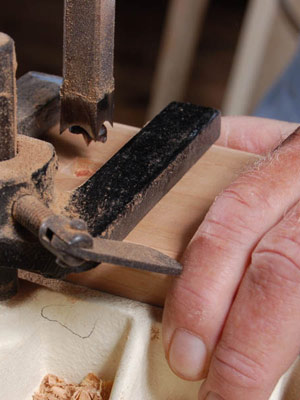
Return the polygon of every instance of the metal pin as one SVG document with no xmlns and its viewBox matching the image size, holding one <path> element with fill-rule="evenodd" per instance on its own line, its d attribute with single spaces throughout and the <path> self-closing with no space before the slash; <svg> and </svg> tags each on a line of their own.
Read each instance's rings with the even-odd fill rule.
<svg viewBox="0 0 300 400">
<path fill-rule="evenodd" d="M 105 142 L 106 138 L 106 129 L 103 124 L 106 121 L 113 122 L 113 97 L 114 89 L 113 66 L 114 33 L 115 13 L 115 0 L 65 0 L 64 39 L 64 62 L 63 71 L 64 79 L 61 91 L 61 133 L 68 127 L 72 133 L 82 133 L 87 143 L 92 140 Z"/>
<path fill-rule="evenodd" d="M 16 110 L 17 106 L 16 105 L 17 98 L 16 93 L 16 80 L 15 76 L 16 70 L 16 58 L 14 45 L 14 41 L 7 35 L 3 33 L 0 33 L 0 161 L 7 160 L 13 158 L 16 154 L 17 129 Z"/>
</svg>

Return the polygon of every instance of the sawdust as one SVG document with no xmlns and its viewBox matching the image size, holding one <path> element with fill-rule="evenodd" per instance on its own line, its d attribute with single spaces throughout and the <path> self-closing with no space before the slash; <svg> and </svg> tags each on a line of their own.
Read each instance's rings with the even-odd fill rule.
<svg viewBox="0 0 300 400">
<path fill-rule="evenodd" d="M 51 205 L 51 208 L 54 213 L 59 214 L 65 214 L 65 207 L 69 202 L 70 197 L 72 194 L 72 192 L 63 191 L 54 186 L 54 192 L 53 201 Z"/>
<path fill-rule="evenodd" d="M 159 328 L 153 327 L 151 327 L 151 341 L 155 341 L 160 340 L 160 332 Z"/>
<path fill-rule="evenodd" d="M 74 299 L 74 295 L 77 298 L 85 298 L 85 299 L 89 298 L 102 297 L 102 294 L 98 291 L 92 291 L 90 288 L 55 279 L 46 278 L 39 274 L 26 271 L 22 270 L 19 270 L 18 273 L 19 278 L 28 281 L 37 285 L 43 286 L 55 292 L 63 293 L 68 296 Z"/>
<path fill-rule="evenodd" d="M 108 381 L 104 381 L 90 372 L 79 384 L 68 383 L 64 380 L 54 375 L 49 374 L 44 377 L 37 393 L 33 394 L 32 400 L 108 400 L 109 398 L 112 386 L 112 382 Z"/>
<path fill-rule="evenodd" d="M 47 204 L 51 202 L 53 193 L 53 176 L 57 167 L 57 161 L 53 146 L 42 141 L 21 135 L 18 135 L 18 151 L 16 156 L 9 160 L 1 161 L 0 179 L 3 188 L 6 185 L 17 187 L 19 188 L 14 195 L 7 198 L 5 209 L 3 211 L 7 218 L 6 223 L 2 228 L 2 234 L 10 238 L 14 238 L 20 233 L 16 231 L 16 226 L 11 214 L 13 203 L 20 197 L 24 195 L 32 194 Z"/>
<path fill-rule="evenodd" d="M 92 160 L 90 160 L 86 158 L 77 157 L 73 166 L 73 172 L 76 177 L 83 177 L 88 178 L 92 176 L 99 168 L 99 163 Z"/>
<path fill-rule="evenodd" d="M 65 208 L 69 203 L 74 190 L 82 184 L 96 172 L 102 165 L 99 161 L 92 160 L 88 158 L 84 157 L 74 157 L 71 162 L 60 164 L 57 175 L 55 176 L 54 185 L 54 198 L 53 202 L 51 206 L 52 210 L 56 213 L 62 213 L 69 216 L 74 218 L 78 217 L 78 212 L 74 213 L 68 208 L 67 213 Z"/>
<path fill-rule="evenodd" d="M 46 163 L 50 163 L 54 160 L 56 164 L 56 159 L 53 146 L 52 145 L 42 141 L 21 135 L 18 135 L 17 151 L 18 150 L 16 157 L 5 161 L 1 162 L 1 172 L 0 179 L 8 181 L 10 179 L 18 180 L 20 181 L 25 180 Z"/>
</svg>

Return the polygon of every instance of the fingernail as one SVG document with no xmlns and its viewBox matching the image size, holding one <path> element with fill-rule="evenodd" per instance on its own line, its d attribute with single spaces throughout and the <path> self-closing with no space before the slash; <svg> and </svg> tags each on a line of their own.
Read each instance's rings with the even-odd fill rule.
<svg viewBox="0 0 300 400">
<path fill-rule="evenodd" d="M 206 400 L 222 400 L 224 399 L 217 394 L 210 392 L 205 399 Z"/>
<path fill-rule="evenodd" d="M 175 373 L 185 379 L 192 380 L 200 380 L 206 360 L 207 352 L 206 347 L 201 338 L 183 329 L 177 329 L 172 338 L 169 354 L 169 362 L 171 367 Z"/>
</svg>

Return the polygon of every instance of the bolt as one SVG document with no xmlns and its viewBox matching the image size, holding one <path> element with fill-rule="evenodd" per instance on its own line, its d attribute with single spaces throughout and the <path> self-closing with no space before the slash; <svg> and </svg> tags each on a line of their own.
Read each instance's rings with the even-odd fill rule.
<svg viewBox="0 0 300 400">
<path fill-rule="evenodd" d="M 14 203 L 12 213 L 14 219 L 36 236 L 38 236 L 40 227 L 43 221 L 43 220 L 55 214 L 39 200 L 35 197 L 31 195 L 25 195 L 21 197 Z"/>
<path fill-rule="evenodd" d="M 14 42 L 10 37 L 3 33 L 0 33 L 0 162 L 15 157 L 17 150 L 17 128 L 16 111 L 17 107 L 16 104 L 17 100 L 16 89 L 16 79 L 15 75 L 16 71 L 16 60 Z"/>
<path fill-rule="evenodd" d="M 57 215 L 49 208 L 33 195 L 24 195 L 14 202 L 12 210 L 12 215 L 15 220 L 32 233 L 37 236 L 39 236 L 41 226 L 45 223 L 46 220 L 52 217 L 52 225 L 55 224 L 56 228 L 60 228 L 60 235 L 65 237 L 68 236 L 68 242 L 72 245 L 78 245 L 79 242 L 82 247 L 88 248 L 92 246 L 92 239 L 87 231 L 87 226 L 86 222 L 80 219 L 70 219 L 60 215 Z M 70 232 L 69 226 L 75 232 Z"/>
</svg>

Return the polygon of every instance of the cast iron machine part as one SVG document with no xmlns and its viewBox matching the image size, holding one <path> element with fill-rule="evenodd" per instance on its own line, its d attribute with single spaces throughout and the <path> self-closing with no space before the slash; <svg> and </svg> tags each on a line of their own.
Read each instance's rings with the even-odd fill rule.
<svg viewBox="0 0 300 400">
<path fill-rule="evenodd" d="M 84 271 L 93 268 L 101 262 L 106 261 L 130 267 L 146 269 L 151 271 L 175 275 L 181 272 L 180 264 L 153 249 L 121 242 L 150 209 L 154 206 L 218 138 L 220 127 L 220 116 L 218 111 L 189 104 L 172 103 L 168 106 L 113 156 L 109 161 L 81 186 L 73 191 L 68 201 L 64 205 L 62 215 L 57 215 L 51 210 L 55 207 L 54 178 L 57 167 L 56 153 L 52 145 L 40 139 L 45 131 L 59 122 L 60 78 L 38 73 L 28 73 L 17 82 L 18 96 L 18 112 L 16 108 L 15 55 L 13 41 L 6 35 L 0 33 L 0 237 L 0 299 L 4 300 L 14 296 L 18 287 L 18 268 L 41 274 L 46 277 L 61 279 L 71 273 Z"/>
<path fill-rule="evenodd" d="M 61 118 L 60 129 L 61 133 L 68 127 L 72 133 L 82 134 L 87 144 L 92 140 L 106 142 L 107 132 L 104 122 L 107 121 L 113 124 L 114 83 L 113 70 L 114 42 L 115 8 L 115 0 L 64 0 L 64 40 L 63 63 L 63 83 L 61 91 Z"/>
</svg>

